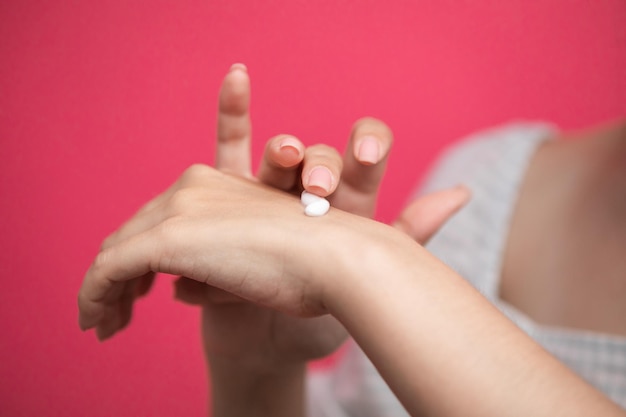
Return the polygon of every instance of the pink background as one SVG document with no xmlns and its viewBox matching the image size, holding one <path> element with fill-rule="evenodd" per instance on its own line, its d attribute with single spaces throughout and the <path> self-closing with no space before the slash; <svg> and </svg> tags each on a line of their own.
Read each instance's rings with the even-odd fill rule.
<svg viewBox="0 0 626 417">
<path fill-rule="evenodd" d="M 468 1 L 458 0 L 381 1 L 231 0 L 207 1 L 4 1 L 0 2 L 0 136 L 2 155 L 0 178 L 1 207 L 0 262 L 3 282 L 0 292 L 0 416 L 205 416 L 207 384 L 198 333 L 198 310 L 171 301 L 171 278 L 161 278 L 150 296 L 138 303 L 132 326 L 109 342 L 99 344 L 92 333 L 82 334 L 77 327 L 76 294 L 83 276 L 102 239 L 144 202 L 165 188 L 192 162 L 212 162 L 217 89 L 224 74 L 232 62 L 246 62 L 252 77 L 256 156 L 268 137 L 283 132 L 295 134 L 310 144 L 320 141 L 343 147 L 353 120 L 366 114 L 382 118 L 394 129 L 396 141 L 382 195 L 379 219 L 391 221 L 439 149 L 473 130 L 519 118 L 552 120 L 568 130 L 626 115 L 626 4 L 623 0 Z"/>
</svg>

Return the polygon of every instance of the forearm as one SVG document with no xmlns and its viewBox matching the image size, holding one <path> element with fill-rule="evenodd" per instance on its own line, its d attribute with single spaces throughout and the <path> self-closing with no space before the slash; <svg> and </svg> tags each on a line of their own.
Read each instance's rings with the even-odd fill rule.
<svg viewBox="0 0 626 417">
<path fill-rule="evenodd" d="M 456 416 L 561 415 L 623 415 L 622 411 L 576 376 L 532 341 L 462 279 L 420 247 L 397 235 L 374 247 L 365 243 L 350 248 L 359 256 L 358 269 L 351 264 L 345 270 L 345 279 L 334 281 L 325 297 L 326 306 L 346 327 L 377 367 L 390 386 L 411 414 Z"/>
<path fill-rule="evenodd" d="M 211 408 L 213 417 L 296 417 L 305 415 L 304 406 L 304 379 L 306 370 L 304 363 L 284 365 L 276 369 L 265 371 L 253 371 L 244 368 L 237 361 L 209 358 L 209 371 L 211 378 Z"/>
</svg>

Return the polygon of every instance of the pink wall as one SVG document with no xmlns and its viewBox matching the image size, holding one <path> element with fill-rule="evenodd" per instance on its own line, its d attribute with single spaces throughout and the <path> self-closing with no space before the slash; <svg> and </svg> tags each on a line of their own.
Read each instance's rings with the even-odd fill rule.
<svg viewBox="0 0 626 417">
<path fill-rule="evenodd" d="M 257 156 L 265 139 L 282 131 L 298 135 L 307 143 L 321 141 L 343 147 L 352 122 L 361 115 L 373 115 L 388 121 L 397 139 L 378 217 L 389 222 L 440 147 L 473 130 L 517 118 L 547 119 L 572 129 L 626 114 L 626 4 L 625 0 L 467 1 L 458 0 L 380 1 L 233 0 L 191 1 L 15 1 L 0 2 L 0 140 L 3 158 L 0 170 L 1 217 L 0 252 L 2 288 L 0 292 L 0 416 L 204 416 L 207 385 L 198 334 L 198 311 L 171 301 L 171 278 L 162 278 L 150 296 L 139 303 L 131 328 L 102 345 L 90 334 L 82 334 L 77 328 L 76 294 L 83 276 L 102 239 L 142 203 L 167 186 L 191 162 L 212 162 L 217 87 L 231 62 L 246 62 L 253 78 L 253 106 Z"/>
</svg>

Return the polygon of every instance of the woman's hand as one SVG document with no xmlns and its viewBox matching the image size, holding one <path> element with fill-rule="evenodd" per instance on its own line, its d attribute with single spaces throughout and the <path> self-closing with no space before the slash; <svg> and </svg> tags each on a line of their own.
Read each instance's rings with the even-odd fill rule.
<svg viewBox="0 0 626 417">
<path fill-rule="evenodd" d="M 155 271 L 181 275 L 233 294 L 247 301 L 293 315 L 305 317 L 331 312 L 345 324 L 411 414 L 466 415 L 553 415 L 555 409 L 569 415 L 623 415 L 622 411 L 542 350 L 484 299 L 470 285 L 408 238 L 392 228 L 334 208 L 323 218 L 306 217 L 297 198 L 246 179 L 225 174 L 203 165 L 196 165 L 188 169 L 171 188 L 150 202 L 106 241 L 86 275 L 78 297 L 80 328 L 96 328 L 100 338 L 106 338 L 121 328 L 128 319 L 130 307 L 141 281 Z M 249 415 L 250 408 L 263 415 L 293 415 L 301 409 L 301 402 L 286 406 L 270 401 L 276 389 L 290 389 L 293 378 L 268 378 L 275 383 L 269 385 L 247 371 L 228 375 L 236 361 L 217 361 L 226 386 L 215 398 L 236 405 L 221 407 L 219 415 Z M 417 231 L 410 219 L 401 222 L 404 230 Z M 286 372 L 301 381 L 301 371 Z"/>
<path fill-rule="evenodd" d="M 203 306 L 203 334 L 206 354 L 215 362 L 218 356 L 237 360 L 239 364 L 265 370 L 289 363 L 300 363 L 332 353 L 348 337 L 342 325 L 329 315 L 311 318 L 294 317 L 280 312 L 253 304 L 218 289 L 187 278 L 181 278 L 176 283 L 176 297 L 182 301 Z M 334 207 L 367 217 L 374 215 L 378 190 L 384 173 L 393 138 L 391 131 L 384 123 L 372 118 L 364 118 L 354 124 L 343 159 L 334 148 L 322 145 L 307 147 L 292 135 L 279 135 L 269 140 L 256 179 L 270 186 L 298 195 L 304 189 L 322 196 L 328 196 Z M 249 112 L 250 94 L 250 81 L 245 67 L 235 64 L 226 76 L 220 92 L 217 137 L 216 166 L 223 171 L 244 177 L 252 177 L 250 155 L 251 127 Z M 468 198 L 467 190 L 460 188 L 429 195 L 417 200 L 406 209 L 397 222 L 397 226 L 423 244 Z"/>
</svg>

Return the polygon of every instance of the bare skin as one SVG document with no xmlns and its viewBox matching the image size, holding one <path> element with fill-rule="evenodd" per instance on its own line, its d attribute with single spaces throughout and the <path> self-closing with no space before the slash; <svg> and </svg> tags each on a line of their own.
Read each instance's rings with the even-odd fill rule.
<svg viewBox="0 0 626 417">
<path fill-rule="evenodd" d="M 307 361 L 331 354 L 347 337 L 347 332 L 336 319 L 328 315 L 312 318 L 299 318 L 259 306 L 193 280 L 184 278 L 176 282 L 177 299 L 203 307 L 202 322 L 204 347 L 212 383 L 211 406 L 213 416 L 251 416 L 256 415 L 291 416 L 304 415 L 304 378 Z M 256 177 L 261 182 L 298 195 L 302 189 L 324 196 L 328 196 L 333 206 L 367 217 L 374 215 L 378 189 L 383 176 L 392 141 L 392 132 L 383 122 L 365 117 L 354 124 L 343 158 L 333 149 L 326 146 L 305 147 L 292 135 L 279 135 L 267 142 L 265 154 Z M 250 82 L 246 69 L 236 64 L 225 78 L 220 91 L 217 137 L 216 168 L 250 179 L 250 144 L 252 133 L 249 111 L 250 97 Z M 419 242 L 424 242 L 454 213 L 468 201 L 469 193 L 466 188 L 457 188 L 422 197 L 411 204 L 398 219 L 396 226 Z M 316 175 L 311 173 L 321 170 L 330 176 Z"/>
<path fill-rule="evenodd" d="M 109 337 L 125 326 L 132 302 L 127 291 L 153 272 L 163 272 L 182 275 L 257 305 L 300 317 L 332 314 L 352 334 L 412 415 L 486 416 L 531 415 L 625 415 L 617 407 L 570 372 L 510 323 L 468 284 L 420 247 L 411 237 L 391 227 L 333 208 L 324 218 L 308 219 L 296 198 L 251 181 L 224 174 L 202 164 L 189 168 L 169 189 L 149 203 L 106 241 L 87 274 L 79 295 L 80 325 L 83 329 L 95 328 L 101 338 Z M 266 415 L 282 415 L 290 409 L 271 401 L 271 395 L 290 385 L 290 370 L 284 368 L 268 392 L 263 392 L 264 383 L 245 370 L 231 375 L 238 381 L 224 392 L 231 401 L 253 399 L 257 412 Z M 226 361 L 218 361 L 218 373 L 234 368 Z M 258 396 L 270 395 L 270 402 Z"/>
<path fill-rule="evenodd" d="M 197 165 L 188 169 L 170 189 L 156 199 L 153 210 L 137 214 L 126 225 L 125 230 L 134 230 L 98 255 L 86 275 L 79 294 L 79 323 L 83 330 L 95 328 L 100 335 L 111 335 L 120 329 L 124 312 L 124 286 L 152 271 L 182 275 L 229 292 L 248 301 L 292 315 L 307 317 L 330 313 L 341 322 L 373 361 L 398 398 L 412 415 L 483 416 L 546 415 L 586 416 L 590 415 L 623 416 L 623 411 L 549 355 L 502 315 L 464 280 L 431 255 L 408 236 L 393 228 L 334 208 L 323 218 L 310 218 L 303 215 L 300 203 L 296 198 L 246 180 L 222 174 L 207 166 Z"/>
<path fill-rule="evenodd" d="M 182 301 L 203 306 L 203 341 L 212 382 L 213 416 L 287 415 L 295 416 L 304 414 L 303 383 L 307 360 L 327 355 L 336 349 L 347 337 L 344 327 L 330 315 L 311 318 L 300 318 L 255 304 L 221 289 L 190 278 L 180 278 L 176 283 L 176 297 Z M 383 175 L 392 140 L 391 130 L 383 123 L 370 117 L 355 122 L 344 157 L 328 146 L 317 145 L 306 148 L 294 135 L 282 134 L 269 140 L 257 176 L 252 175 L 250 149 L 252 132 L 249 114 L 250 82 L 245 66 L 235 63 L 224 79 L 220 93 L 217 135 L 216 166 L 222 171 L 298 195 L 302 189 L 330 198 L 334 206 L 368 217 L 374 214 L 378 188 Z M 418 241 L 423 242 L 469 199 L 469 191 L 460 187 L 425 196 L 412 203 L 398 219 L 397 227 Z M 168 202 L 180 200 L 184 189 L 192 187 L 200 167 L 194 167 L 165 193 L 145 206 L 136 214 L 134 222 L 129 222 L 106 239 L 102 246 L 103 253 L 153 224 L 152 215 Z M 130 323 L 134 297 L 147 294 L 154 277 L 154 270 L 118 287 L 121 301 L 115 315 L 97 328 L 98 337 L 104 340 Z"/>
<path fill-rule="evenodd" d="M 537 151 L 528 170 L 514 214 L 505 255 L 500 293 L 502 298 L 541 324 L 626 336 L 626 275 L 626 258 L 623 251 L 626 245 L 626 123 L 622 121 L 565 137 L 558 141 L 547 142 Z"/>
</svg>

